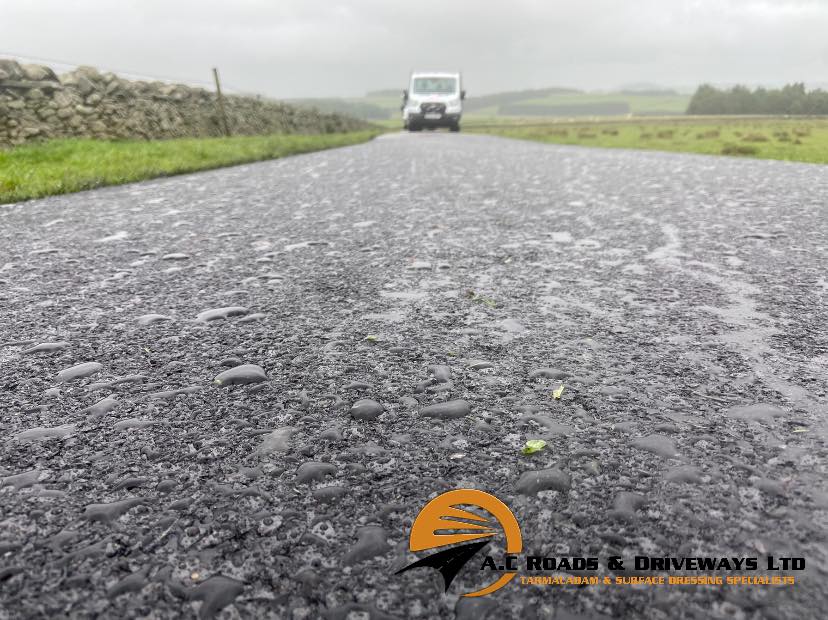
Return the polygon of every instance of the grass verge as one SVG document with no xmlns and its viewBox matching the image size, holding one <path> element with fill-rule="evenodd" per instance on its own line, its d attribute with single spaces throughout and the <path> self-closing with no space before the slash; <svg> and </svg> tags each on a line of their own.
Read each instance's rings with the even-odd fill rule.
<svg viewBox="0 0 828 620">
<path fill-rule="evenodd" d="M 130 182 L 197 171 L 356 144 L 367 141 L 379 134 L 379 130 L 358 132 L 309 135 L 280 135 L 150 141 L 110 141 L 86 139 L 64 139 L 0 150 L 0 204 Z"/>
<path fill-rule="evenodd" d="M 797 118 L 785 117 L 674 117 L 667 119 L 641 119 L 578 121 L 559 121 L 515 120 L 504 123 L 469 119 L 462 125 L 465 131 L 552 143 L 601 147 L 642 149 L 751 157 L 815 163 L 828 163 L 828 118 L 820 117 Z"/>
</svg>

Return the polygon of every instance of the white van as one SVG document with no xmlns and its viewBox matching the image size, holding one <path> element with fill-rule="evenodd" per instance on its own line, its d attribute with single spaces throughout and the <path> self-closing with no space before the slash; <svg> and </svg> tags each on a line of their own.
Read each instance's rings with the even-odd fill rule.
<svg viewBox="0 0 828 620">
<path fill-rule="evenodd" d="M 419 131 L 425 128 L 432 129 L 440 127 L 446 127 L 455 132 L 460 130 L 460 123 L 465 92 L 462 88 L 461 74 L 456 72 L 415 72 L 411 74 L 408 90 L 403 90 L 402 116 L 404 129 L 411 131 Z"/>
</svg>

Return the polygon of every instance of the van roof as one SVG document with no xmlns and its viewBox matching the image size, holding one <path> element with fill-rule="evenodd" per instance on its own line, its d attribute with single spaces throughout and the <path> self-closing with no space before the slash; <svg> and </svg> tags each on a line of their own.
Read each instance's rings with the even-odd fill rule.
<svg viewBox="0 0 828 620">
<path fill-rule="evenodd" d="M 422 77 L 460 77 L 460 72 L 433 71 L 416 71 L 411 73 L 411 78 Z"/>
</svg>

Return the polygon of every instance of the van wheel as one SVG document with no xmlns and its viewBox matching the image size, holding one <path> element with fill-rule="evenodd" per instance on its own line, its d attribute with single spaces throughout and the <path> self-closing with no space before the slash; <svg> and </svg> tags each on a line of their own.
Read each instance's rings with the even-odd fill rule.
<svg viewBox="0 0 828 620">
<path fill-rule="evenodd" d="M 408 128 L 409 132 L 416 132 L 421 131 L 422 127 L 413 123 L 409 123 Z"/>
<path fill-rule="evenodd" d="M 460 127 L 459 123 L 455 123 L 450 126 L 450 131 L 453 132 L 458 132 L 460 131 Z"/>
</svg>

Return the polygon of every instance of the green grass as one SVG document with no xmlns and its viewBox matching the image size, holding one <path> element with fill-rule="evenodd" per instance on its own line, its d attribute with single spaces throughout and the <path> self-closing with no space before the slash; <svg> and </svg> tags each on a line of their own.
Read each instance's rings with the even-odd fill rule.
<svg viewBox="0 0 828 620">
<path fill-rule="evenodd" d="M 678 94 L 672 95 L 657 95 L 625 93 L 573 93 L 550 95 L 541 99 L 528 99 L 520 103 L 534 105 L 564 105 L 591 104 L 607 102 L 623 102 L 629 104 L 631 114 L 638 115 L 657 114 L 661 115 L 682 114 L 686 111 L 691 96 Z"/>
<path fill-rule="evenodd" d="M 64 139 L 0 150 L 0 204 L 130 182 L 245 163 L 361 143 L 375 137 L 380 130 L 310 135 L 281 135 L 147 141 L 109 141 L 85 139 Z"/>
<path fill-rule="evenodd" d="M 506 122 L 501 118 L 464 119 L 463 130 L 559 144 L 617 148 L 646 149 L 721 155 L 729 155 L 817 163 L 828 163 L 828 117 L 797 118 L 785 117 L 688 117 L 663 119 L 640 118 L 620 120 L 561 121 L 530 119 L 513 119 Z"/>
</svg>

